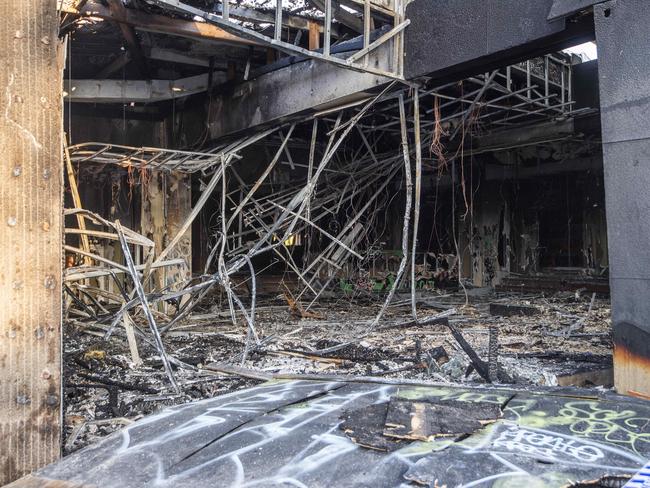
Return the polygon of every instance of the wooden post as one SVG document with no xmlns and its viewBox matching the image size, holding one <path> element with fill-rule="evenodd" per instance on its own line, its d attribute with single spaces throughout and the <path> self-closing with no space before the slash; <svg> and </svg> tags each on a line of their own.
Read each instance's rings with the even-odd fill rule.
<svg viewBox="0 0 650 488">
<path fill-rule="evenodd" d="M 2 150 L 0 188 L 0 355 L 0 486 L 57 459 L 60 455 L 61 409 L 62 195 L 63 168 L 62 159 L 62 50 L 58 38 L 58 18 L 55 0 L 3 0 L 0 4 L 0 42 L 2 46 L 0 78 L 0 146 Z"/>
<path fill-rule="evenodd" d="M 140 221 L 141 229 L 141 233 L 150 239 L 155 243 L 155 252 L 156 256 L 164 249 L 165 223 L 165 189 L 166 177 L 164 173 L 154 170 L 148 178 L 146 185 L 142 185 L 141 204 L 141 217 Z M 164 286 L 164 271 L 160 270 L 152 274 L 154 278 L 153 282 L 147 283 L 143 283 L 143 286 L 150 291 L 156 289 L 161 290 Z M 159 309 L 163 310 L 163 303 L 158 303 Z"/>
<path fill-rule="evenodd" d="M 190 175 L 178 173 L 166 174 L 155 171 L 142 194 L 141 232 L 154 241 L 156 256 L 160 254 L 177 234 L 192 209 L 191 202 L 191 179 Z M 182 238 L 167 257 L 182 258 L 187 259 L 188 267 L 166 267 L 156 270 L 152 275 L 156 278 L 152 284 L 158 290 L 190 277 L 191 257 L 191 228 L 185 232 Z"/>
<path fill-rule="evenodd" d="M 165 246 L 169 243 L 178 233 L 192 209 L 191 194 L 191 175 L 173 172 L 167 176 L 166 213 L 166 227 Z M 192 230 L 191 225 L 178 243 L 170 253 L 167 259 L 180 258 L 186 260 L 187 266 L 164 267 L 166 285 L 172 285 L 172 289 L 179 289 L 180 283 L 191 277 L 192 255 Z"/>
<path fill-rule="evenodd" d="M 309 34 L 308 39 L 308 46 L 309 50 L 314 51 L 320 49 L 320 27 L 318 23 L 314 21 L 308 20 L 308 26 L 309 30 L 308 31 Z"/>
<path fill-rule="evenodd" d="M 266 64 L 270 64 L 274 63 L 277 59 L 277 53 L 273 48 L 269 47 L 267 47 L 266 52 Z"/>
<path fill-rule="evenodd" d="M 228 61 L 227 66 L 227 77 L 228 81 L 235 81 L 236 75 L 236 65 L 234 61 Z"/>
<path fill-rule="evenodd" d="M 77 181 L 69 152 L 67 142 L 64 135 L 63 142 L 66 169 L 70 188 L 75 208 L 81 209 L 83 207 L 78 189 Z M 81 248 L 87 253 L 91 252 L 88 235 L 81 234 L 80 237 Z M 79 229 L 83 231 L 86 230 L 84 215 L 78 214 L 76 218 Z M 92 259 L 87 256 L 84 256 L 84 263 L 87 265 L 92 265 Z"/>
</svg>

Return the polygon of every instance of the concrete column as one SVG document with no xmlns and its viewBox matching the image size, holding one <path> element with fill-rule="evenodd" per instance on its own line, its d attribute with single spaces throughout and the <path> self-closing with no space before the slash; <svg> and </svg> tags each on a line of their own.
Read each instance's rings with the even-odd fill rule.
<svg viewBox="0 0 650 488">
<path fill-rule="evenodd" d="M 61 300 L 62 246 L 62 58 L 57 34 L 59 21 L 55 0 L 2 0 L 0 4 L 0 43 L 2 47 L 0 77 L 0 249 L 0 486 L 57 459 L 60 453 L 61 409 Z"/>
<path fill-rule="evenodd" d="M 622 393 L 650 398 L 650 115 L 650 32 L 647 27 L 650 23 L 650 9 L 646 0 L 620 0 L 603 3 L 594 7 L 598 53 L 606 201 L 612 304 L 612 316 L 614 343 L 615 387 Z"/>
</svg>

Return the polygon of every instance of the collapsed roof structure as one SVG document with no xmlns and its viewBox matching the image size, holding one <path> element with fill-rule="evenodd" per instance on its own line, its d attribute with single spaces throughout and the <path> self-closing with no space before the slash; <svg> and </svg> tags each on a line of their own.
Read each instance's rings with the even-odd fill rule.
<svg viewBox="0 0 650 488">
<path fill-rule="evenodd" d="M 647 199 L 642 197 L 647 175 L 647 52 L 643 23 L 650 14 L 642 1 L 324 0 L 60 0 L 56 8 L 30 0 L 31 9 L 7 8 L 16 25 L 2 34 L 15 50 L 6 54 L 3 136 L 9 152 L 2 204 L 6 222 L 6 317 L 0 327 L 8 340 L 0 349 L 2 428 L 13 447 L 0 455 L 0 480 L 9 482 L 57 458 L 62 443 L 66 455 L 158 409 L 269 380 L 305 379 L 334 397 L 345 381 L 404 385 L 413 380 L 432 389 L 417 406 L 427 426 L 449 406 L 434 399 L 438 387 L 474 388 L 473 383 L 508 384 L 505 395 L 537 395 L 536 386 L 612 386 L 621 394 L 649 400 L 647 333 Z M 344 422 L 334 445 L 361 446 L 353 424 L 383 447 L 395 437 L 412 442 L 415 430 L 392 425 L 387 411 L 405 395 L 400 385 L 387 395 L 328 416 L 327 432 Z M 607 438 L 594 441 L 595 430 L 552 430 L 545 434 L 615 452 L 627 460 L 610 470 L 568 468 L 573 483 L 626 483 L 646 449 Z M 646 440 L 649 426 L 637 422 L 644 402 L 613 395 L 594 399 L 591 408 L 617 412 L 610 428 Z M 492 485 L 488 467 L 479 477 L 441 479 L 426 457 L 396 469 L 395 479 L 433 486 Z M 467 454 L 487 431 L 478 428 L 441 447 L 439 431 L 418 439 L 429 450 L 445 449 L 445 464 Z M 60 466 L 40 472 L 46 478 L 94 484 L 69 466 L 86 462 L 82 450 Z M 504 401 L 493 430 L 535 427 Z M 386 403 L 373 429 L 345 412 Z M 587 42 L 598 46 L 598 59 L 588 60 L 566 49 Z M 552 487 L 566 482 L 521 467 Z M 615 404 L 628 405 L 636 414 L 621 417 Z M 296 476 L 296 484 L 319 485 L 313 478 Z M 246 481 L 263 483 L 262 471 Z M 549 461 L 536 450 L 530 459 Z M 124 484 L 113 471 L 110 484 Z"/>
</svg>

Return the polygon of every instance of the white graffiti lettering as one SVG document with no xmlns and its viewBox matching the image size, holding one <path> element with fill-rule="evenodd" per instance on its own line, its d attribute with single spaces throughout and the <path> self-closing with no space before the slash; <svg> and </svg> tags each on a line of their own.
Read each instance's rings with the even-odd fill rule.
<svg viewBox="0 0 650 488">
<path fill-rule="evenodd" d="M 581 443 L 577 440 L 540 433 L 516 427 L 512 427 L 500 433 L 499 437 L 493 441 L 493 448 L 504 448 L 510 451 L 515 451 L 534 456 L 539 456 L 548 459 L 558 461 L 562 461 L 560 455 L 568 455 L 580 461 L 592 463 L 600 459 L 604 458 L 604 453 L 597 447 L 590 445 Z"/>
</svg>

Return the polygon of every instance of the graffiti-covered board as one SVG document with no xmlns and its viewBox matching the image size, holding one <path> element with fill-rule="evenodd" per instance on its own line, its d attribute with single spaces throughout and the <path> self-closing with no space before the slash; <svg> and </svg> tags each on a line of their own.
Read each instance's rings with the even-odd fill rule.
<svg viewBox="0 0 650 488">
<path fill-rule="evenodd" d="M 558 390 L 536 391 L 525 390 L 304 381 L 276 381 L 223 396 L 173 408 L 135 423 L 121 431 L 38 472 L 37 478 L 106 487 L 124 488 L 149 486 L 168 487 L 320 487 L 473 486 L 507 488 L 513 487 L 624 486 L 650 459 L 650 402 L 609 394 L 592 395 Z M 453 429 L 459 420 L 433 415 L 440 404 L 460 417 L 469 412 L 482 423 L 471 428 Z M 426 431 L 425 442 L 408 433 L 410 422 L 416 423 L 420 411 L 422 419 L 435 418 L 435 425 L 416 427 Z M 411 412 L 401 426 L 393 418 L 386 427 L 384 416 L 394 405 L 400 405 L 400 412 Z M 364 408 L 375 417 L 349 414 Z M 444 435 L 436 436 L 434 426 L 444 426 Z M 381 436 L 394 436 L 384 443 Z M 600 479 L 603 484 L 585 484 Z"/>
</svg>

